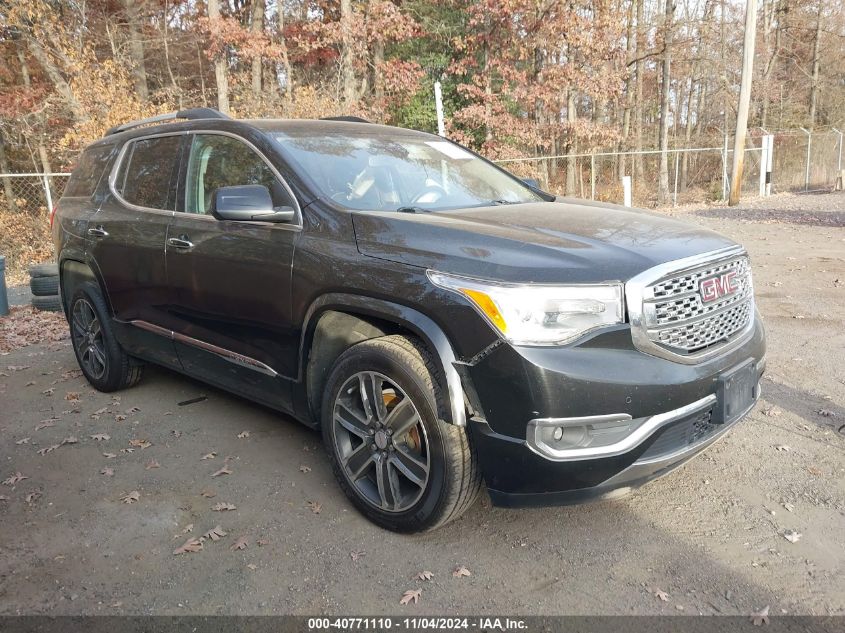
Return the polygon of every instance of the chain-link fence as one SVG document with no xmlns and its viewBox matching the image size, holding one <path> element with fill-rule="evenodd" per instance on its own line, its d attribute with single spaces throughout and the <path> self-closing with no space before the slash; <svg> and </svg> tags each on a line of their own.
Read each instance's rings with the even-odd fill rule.
<svg viewBox="0 0 845 633">
<path fill-rule="evenodd" d="M 543 189 L 557 194 L 618 203 L 624 203 L 623 177 L 629 176 L 631 180 L 631 205 L 643 207 L 654 207 L 724 200 L 729 193 L 733 151 L 725 137 L 721 146 L 667 150 L 664 186 L 661 191 L 661 152 L 657 150 L 588 153 L 508 159 L 496 162 L 521 177 L 537 179 Z M 835 129 L 812 133 L 800 130 L 748 135 L 746 146 L 741 191 L 742 198 L 788 191 L 814 191 L 834 188 L 842 170 L 842 133 Z"/>
<path fill-rule="evenodd" d="M 23 173 L 21 174 L 0 174 L 0 207 L 16 212 L 23 212 L 33 214 L 46 212 L 52 209 L 61 196 L 69 178 L 70 173 Z"/>
</svg>

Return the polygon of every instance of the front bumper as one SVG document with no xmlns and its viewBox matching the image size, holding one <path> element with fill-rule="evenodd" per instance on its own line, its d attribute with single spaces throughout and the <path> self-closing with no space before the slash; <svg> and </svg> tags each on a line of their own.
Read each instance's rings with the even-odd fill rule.
<svg viewBox="0 0 845 633">
<path fill-rule="evenodd" d="M 630 332 L 623 328 L 599 335 L 576 346 L 561 349 L 517 348 L 502 344 L 474 363 L 459 368 L 470 388 L 468 394 L 476 415 L 470 420 L 470 429 L 493 504 L 505 506 L 558 505 L 619 496 L 676 468 L 726 434 L 752 407 L 723 424 L 709 417 L 717 400 L 719 377 L 732 368 L 749 361 L 756 367 L 758 380 L 764 369 L 765 344 L 763 329 L 758 316 L 750 340 L 730 352 L 697 365 L 683 365 L 642 353 L 631 345 Z M 627 413 L 645 431 L 608 451 L 556 458 L 532 447 L 526 439 L 531 422 L 548 418 L 569 418 Z"/>
</svg>

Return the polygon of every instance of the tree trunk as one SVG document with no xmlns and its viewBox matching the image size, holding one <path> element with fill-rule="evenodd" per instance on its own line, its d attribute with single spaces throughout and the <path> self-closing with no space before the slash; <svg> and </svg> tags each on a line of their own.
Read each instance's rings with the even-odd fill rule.
<svg viewBox="0 0 845 633">
<path fill-rule="evenodd" d="M 690 80 L 690 84 L 686 104 L 686 114 L 684 138 L 684 147 L 689 149 L 693 129 L 692 116 L 693 97 L 697 88 L 700 93 L 700 84 L 696 84 L 694 76 Z M 681 157 L 680 174 L 680 183 L 679 187 L 681 191 L 685 191 L 687 187 L 689 160 L 690 156 L 689 152 L 683 152 Z"/>
<path fill-rule="evenodd" d="M 658 204 L 663 205 L 667 204 L 669 199 L 669 171 L 668 160 L 669 126 L 670 88 L 671 73 L 670 75 L 673 29 L 674 0 L 665 0 L 664 33 L 664 51 L 662 65 L 661 94 L 659 133 L 660 160 L 658 190 Z"/>
<path fill-rule="evenodd" d="M 47 53 L 35 37 L 31 34 L 26 34 L 26 40 L 28 49 L 37 62 L 41 65 L 55 89 L 71 113 L 75 122 L 80 123 L 87 121 L 89 117 L 86 113 L 59 69 L 52 61 Z"/>
<path fill-rule="evenodd" d="M 378 40 L 373 43 L 373 86 L 374 96 L 377 102 L 381 102 L 384 97 L 384 81 L 383 74 L 384 52 L 384 44 L 383 40 Z"/>
<path fill-rule="evenodd" d="M 571 155 L 575 152 L 574 135 L 573 129 L 577 118 L 575 92 L 573 88 L 569 88 L 567 96 L 567 122 L 570 129 L 569 134 L 570 140 L 567 146 L 567 154 L 571 154 L 567 159 L 567 167 L 565 191 L 567 196 L 574 196 L 576 188 L 576 179 L 577 159 Z"/>
<path fill-rule="evenodd" d="M 485 95 L 485 119 L 484 123 L 485 127 L 485 142 L 489 142 L 493 140 L 492 124 L 492 77 L 489 60 L 489 42 L 485 40 L 484 49 L 484 73 Z"/>
<path fill-rule="evenodd" d="M 226 53 L 225 52 L 214 61 L 215 78 L 217 89 L 218 110 L 224 114 L 228 114 L 230 108 Z M 218 20 L 220 17 L 220 7 L 219 0 L 208 0 L 208 15 L 211 20 Z"/>
<path fill-rule="evenodd" d="M 349 106 L 357 102 L 357 93 L 354 69 L 352 24 L 353 16 L 351 0 L 340 0 L 341 16 L 341 23 L 342 41 L 340 65 L 343 91 L 343 96 L 345 105 Z"/>
<path fill-rule="evenodd" d="M 140 22 L 138 14 L 138 3 L 133 0 L 123 0 L 129 35 L 129 49 L 136 94 L 142 102 L 147 102 L 149 98 L 145 61 L 144 46 L 141 33 Z"/>
<path fill-rule="evenodd" d="M 284 2 L 278 2 L 278 34 L 281 51 L 281 61 L 285 76 L 286 85 L 285 86 L 285 101 L 289 104 L 293 101 L 294 93 L 294 79 L 292 66 L 289 59 L 284 32 L 285 27 L 284 6 Z"/>
<path fill-rule="evenodd" d="M 15 198 L 10 178 L 4 176 L 2 179 L 5 198 L 7 203 L 8 211 L 15 211 Z M 10 173 L 10 168 L 6 156 L 4 142 L 1 134 L 0 136 L 0 171 L 4 174 Z"/>
<path fill-rule="evenodd" d="M 770 94 L 771 78 L 777 63 L 781 45 L 782 23 L 782 14 L 783 8 L 780 0 L 773 0 L 769 23 L 764 30 L 767 42 L 766 50 L 768 50 L 768 40 L 772 22 L 776 22 L 774 25 L 774 39 L 770 56 L 763 73 L 763 89 L 761 111 L 761 127 L 767 129 L 770 103 Z"/>
<path fill-rule="evenodd" d="M 819 77 L 820 71 L 820 46 L 822 5 L 821 0 L 817 4 L 817 12 L 815 32 L 813 46 L 812 80 L 810 96 L 809 111 L 809 123 L 808 127 L 811 132 L 814 128 L 816 121 Z"/>
<path fill-rule="evenodd" d="M 639 153 L 643 148 L 643 87 L 644 61 L 644 48 L 647 43 L 645 35 L 641 32 L 643 21 L 644 6 L 645 0 L 639 0 L 636 9 L 636 54 L 637 60 L 636 65 L 635 86 L 634 124 L 635 148 Z M 643 181 L 644 172 L 642 154 L 634 154 L 634 179 L 637 183 Z"/>
<path fill-rule="evenodd" d="M 265 0 L 253 0 L 250 30 L 256 36 L 262 34 L 264 29 L 265 5 Z M 257 99 L 260 97 L 262 88 L 262 60 L 258 55 L 251 61 L 251 79 L 253 96 Z"/>
<path fill-rule="evenodd" d="M 638 9 L 639 0 L 631 0 L 629 7 L 627 19 L 626 46 L 626 64 L 627 73 L 625 85 L 625 96 L 622 120 L 622 134 L 618 149 L 625 152 L 628 148 L 628 142 L 630 134 L 631 115 L 632 105 L 634 100 L 633 96 L 635 72 L 630 65 L 634 58 L 636 42 L 635 16 Z M 619 155 L 617 178 L 626 175 L 627 167 L 626 155 Z"/>
</svg>

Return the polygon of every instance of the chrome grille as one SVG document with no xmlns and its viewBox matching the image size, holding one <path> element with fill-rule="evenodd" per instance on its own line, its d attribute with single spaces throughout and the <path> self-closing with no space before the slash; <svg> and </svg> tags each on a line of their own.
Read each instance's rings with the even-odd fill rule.
<svg viewBox="0 0 845 633">
<path fill-rule="evenodd" d="M 626 292 L 634 342 L 643 351 L 685 362 L 693 362 L 712 355 L 750 331 L 754 317 L 753 286 L 750 265 L 746 254 L 737 248 L 704 256 L 695 257 L 659 266 L 636 277 L 627 284 Z M 707 302 L 702 299 L 702 282 L 722 279 L 731 272 L 736 291 Z"/>
</svg>

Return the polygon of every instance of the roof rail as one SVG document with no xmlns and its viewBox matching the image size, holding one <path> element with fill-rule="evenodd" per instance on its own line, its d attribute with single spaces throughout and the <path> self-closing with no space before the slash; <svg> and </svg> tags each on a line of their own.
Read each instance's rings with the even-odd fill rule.
<svg viewBox="0 0 845 633">
<path fill-rule="evenodd" d="M 217 110 L 210 108 L 200 107 L 162 114 L 147 118 L 130 122 L 113 127 L 106 131 L 105 136 L 116 134 L 131 129 L 144 125 L 161 122 L 179 119 L 193 120 L 202 119 L 228 119 L 231 118 Z"/>
<path fill-rule="evenodd" d="M 354 122 L 359 123 L 369 123 L 371 122 L 361 117 L 355 116 L 334 116 L 330 117 L 323 117 L 319 120 L 332 121 Z"/>
</svg>

